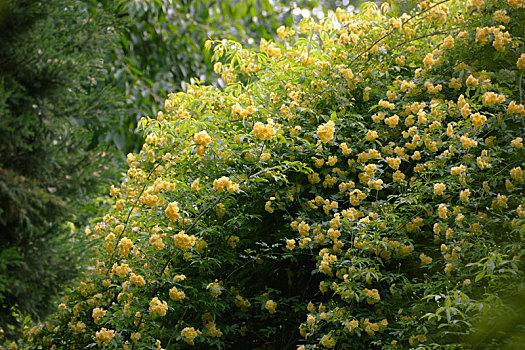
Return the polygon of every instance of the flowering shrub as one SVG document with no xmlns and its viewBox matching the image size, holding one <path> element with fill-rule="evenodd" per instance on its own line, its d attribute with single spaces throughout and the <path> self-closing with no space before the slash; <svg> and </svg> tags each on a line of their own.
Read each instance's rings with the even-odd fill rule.
<svg viewBox="0 0 525 350">
<path fill-rule="evenodd" d="M 165 111 L 140 123 L 148 136 L 140 153 L 128 155 L 129 168 L 120 188 L 112 188 L 115 206 L 91 231 L 102 249 L 89 277 L 65 297 L 55 321 L 27 333 L 32 346 L 82 348 L 93 346 L 124 349 L 149 349 L 194 347 L 241 348 L 468 348 L 468 336 L 487 311 L 503 303 L 504 296 L 519 293 L 515 283 L 523 275 L 524 186 L 522 170 L 525 165 L 522 147 L 525 111 L 522 102 L 524 1 L 517 0 L 420 1 L 412 14 L 393 15 L 385 5 L 378 9 L 370 2 L 359 15 L 338 11 L 320 23 L 304 20 L 297 29 L 279 28 L 280 42 L 261 42 L 260 51 L 247 50 L 232 41 L 208 43 L 220 64 L 214 67 L 230 84 L 223 92 L 209 86 L 191 86 L 186 93 L 171 94 L 165 103 Z"/>
</svg>

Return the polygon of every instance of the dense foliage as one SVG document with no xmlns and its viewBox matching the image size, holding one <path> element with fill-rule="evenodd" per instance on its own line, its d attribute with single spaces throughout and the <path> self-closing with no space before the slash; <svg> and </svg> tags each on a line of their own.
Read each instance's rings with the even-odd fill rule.
<svg viewBox="0 0 525 350">
<path fill-rule="evenodd" d="M 28 347 L 149 349 L 194 347 L 282 349 L 345 348 L 360 349 L 431 348 L 466 349 L 481 341 L 484 349 L 518 348 L 523 320 L 509 305 L 523 305 L 524 180 L 522 78 L 525 71 L 523 32 L 524 0 L 446 0 L 437 2 L 420 0 L 413 13 L 398 15 L 369 2 L 360 15 L 338 11 L 320 23 L 304 20 L 298 29 L 278 28 L 278 42 L 261 41 L 258 52 L 232 41 L 208 42 L 218 62 L 213 67 L 229 85 L 224 92 L 212 86 L 191 85 L 186 93 L 171 94 L 155 119 L 144 119 L 141 124 L 147 136 L 141 152 L 128 155 L 129 169 L 120 187 L 112 187 L 113 207 L 92 229 L 92 238 L 100 248 L 100 257 L 93 263 L 92 274 L 62 300 L 55 321 L 27 330 L 27 338 L 19 343 Z M 499 312 L 509 321 L 494 333 L 478 333 L 498 320 Z"/>
<path fill-rule="evenodd" d="M 63 283 L 73 278 L 83 255 L 82 234 L 78 233 L 75 225 L 85 225 L 87 217 L 96 211 L 90 197 L 97 187 L 107 187 L 109 175 L 115 169 L 98 145 L 95 135 L 98 129 L 106 127 L 118 108 L 113 99 L 114 92 L 99 83 L 105 77 L 100 63 L 104 53 L 98 44 L 107 33 L 100 23 L 86 15 L 86 7 L 77 1 L 44 1 L 2 1 L 0 31 L 0 247 L 0 325 L 8 334 L 13 330 L 6 325 L 13 325 L 15 316 L 20 313 L 37 317 L 52 309 L 51 298 L 65 287 Z"/>
</svg>

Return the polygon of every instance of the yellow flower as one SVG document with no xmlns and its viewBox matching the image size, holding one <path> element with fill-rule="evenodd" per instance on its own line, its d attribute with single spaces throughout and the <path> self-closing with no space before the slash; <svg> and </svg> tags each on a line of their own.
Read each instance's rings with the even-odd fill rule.
<svg viewBox="0 0 525 350">
<path fill-rule="evenodd" d="M 272 207 L 271 209 L 272 201 L 270 200 L 266 202 L 265 206 L 265 210 L 270 213 L 273 213 L 274 211 L 274 210 Z"/>
<path fill-rule="evenodd" d="M 469 86 L 477 86 L 478 84 L 478 79 L 475 78 L 471 75 L 470 74 L 466 81 L 466 85 Z"/>
<path fill-rule="evenodd" d="M 496 93 L 492 92 L 485 92 L 482 97 L 482 101 L 483 105 L 488 106 L 490 106 L 494 105 L 498 103 L 502 103 L 505 101 L 505 97 L 502 95 L 497 95 Z"/>
<path fill-rule="evenodd" d="M 149 308 L 149 312 L 152 317 L 159 316 L 165 316 L 168 308 L 167 304 L 165 301 L 161 301 L 156 297 L 154 297 L 150 302 Z"/>
<path fill-rule="evenodd" d="M 165 211 L 166 216 L 171 220 L 169 221 L 174 221 L 178 220 L 181 216 L 179 214 L 179 210 L 178 203 L 176 202 L 171 202 L 173 203 L 169 203 L 169 204 Z"/>
<path fill-rule="evenodd" d="M 141 286 L 145 285 L 145 281 L 143 277 L 139 275 L 135 275 L 134 273 L 131 273 L 130 279 L 130 283 L 140 287 Z"/>
<path fill-rule="evenodd" d="M 335 123 L 331 120 L 326 123 L 319 126 L 318 126 L 317 130 L 317 134 L 320 140 L 321 139 L 324 143 L 328 142 L 333 139 L 335 131 Z"/>
<path fill-rule="evenodd" d="M 104 343 L 108 343 L 114 336 L 114 330 L 109 330 L 105 328 L 101 328 L 100 330 L 95 333 L 97 341 L 99 344 Z"/>
<path fill-rule="evenodd" d="M 271 154 L 267 152 L 261 154 L 259 159 L 262 163 L 263 162 L 270 159 L 271 158 Z"/>
<path fill-rule="evenodd" d="M 523 104 L 518 104 L 514 101 L 511 101 L 508 106 L 507 110 L 507 114 L 518 114 L 525 115 L 525 106 L 524 108 Z"/>
<path fill-rule="evenodd" d="M 511 177 L 519 182 L 523 182 L 523 173 L 521 167 L 516 167 L 510 170 L 510 175 Z"/>
<path fill-rule="evenodd" d="M 129 239 L 127 237 L 123 237 L 120 241 L 118 245 L 118 247 L 120 251 L 121 254 L 126 257 L 129 255 L 130 251 L 130 250 L 133 246 L 133 242 Z"/>
<path fill-rule="evenodd" d="M 192 183 L 190 187 L 192 191 L 199 191 L 199 187 L 200 179 L 198 178 L 196 178 Z"/>
<path fill-rule="evenodd" d="M 432 258 L 427 256 L 423 253 L 421 253 L 419 257 L 421 261 L 421 265 L 423 266 L 430 265 L 428 264 L 432 263 Z"/>
<path fill-rule="evenodd" d="M 399 158 L 387 157 L 386 160 L 389 166 L 394 170 L 398 170 L 401 163 L 401 159 Z"/>
<path fill-rule="evenodd" d="M 399 116 L 396 114 L 395 114 L 392 116 L 384 119 L 385 124 L 387 124 L 390 128 L 394 128 L 398 125 L 399 121 Z"/>
<path fill-rule="evenodd" d="M 236 191 L 240 188 L 238 184 L 233 184 L 228 177 L 222 177 L 218 179 L 215 179 L 213 185 L 215 190 L 219 192 L 225 192 L 226 189 L 229 193 L 231 193 Z"/>
<path fill-rule="evenodd" d="M 205 130 L 202 131 L 194 135 L 194 140 L 195 144 L 200 145 L 207 146 L 210 142 L 211 144 L 211 138 Z"/>
<path fill-rule="evenodd" d="M 454 38 L 451 36 L 449 36 L 444 39 L 442 46 L 445 49 L 450 49 L 454 47 Z"/>
<path fill-rule="evenodd" d="M 179 301 L 185 298 L 185 293 L 182 291 L 180 291 L 176 288 L 178 287 L 172 287 L 169 291 L 170 300 L 171 299 L 174 301 Z"/>
<path fill-rule="evenodd" d="M 517 61 L 516 64 L 519 70 L 525 70 L 525 53 L 522 53 L 520 57 Z"/>
<path fill-rule="evenodd" d="M 437 195 L 443 195 L 445 188 L 446 190 L 446 185 L 442 183 L 436 183 L 438 184 L 434 184 L 434 194 Z"/>
<path fill-rule="evenodd" d="M 151 246 L 153 246 L 156 250 L 160 250 L 164 249 L 165 245 L 160 235 L 156 234 L 153 234 L 150 238 L 149 242 Z"/>
<path fill-rule="evenodd" d="M 509 23 L 510 21 L 510 17 L 505 14 L 507 14 L 506 10 L 498 10 L 494 12 L 493 17 L 494 21 L 498 22 Z"/>
<path fill-rule="evenodd" d="M 131 333 L 130 338 L 133 342 L 137 342 L 141 338 L 141 334 L 138 332 L 133 332 L 135 333 Z"/>
<path fill-rule="evenodd" d="M 98 323 L 102 317 L 103 317 L 106 315 L 106 311 L 102 309 L 97 307 L 92 310 L 92 318 L 93 318 L 95 323 Z"/>
<path fill-rule="evenodd" d="M 470 193 L 470 191 L 469 189 L 465 189 L 465 190 L 460 191 L 460 200 L 464 202 L 468 201 Z"/>
<path fill-rule="evenodd" d="M 265 126 L 264 124 L 260 122 L 256 122 L 253 129 L 253 135 L 257 138 L 261 140 L 267 140 L 271 139 L 272 135 L 274 134 L 274 130 L 273 125 L 269 124 Z"/>
<path fill-rule="evenodd" d="M 275 313 L 275 308 L 276 310 L 277 303 L 276 303 L 272 300 L 268 300 L 265 305 L 265 307 L 271 314 Z"/>
<path fill-rule="evenodd" d="M 448 218 L 448 210 L 445 204 L 440 204 L 438 207 L 438 217 L 445 220 L 446 219 Z"/>
<path fill-rule="evenodd" d="M 336 342 L 336 340 L 327 335 L 324 335 L 322 339 L 321 338 L 321 343 L 324 347 L 329 348 L 331 348 L 335 346 Z"/>
<path fill-rule="evenodd" d="M 523 146 L 522 141 L 524 140 L 520 137 L 517 137 L 517 138 L 511 141 L 511 146 L 517 148 L 522 148 Z"/>
<path fill-rule="evenodd" d="M 459 175 L 463 174 L 466 170 L 466 167 L 463 165 L 459 165 L 461 166 L 453 167 L 451 169 L 451 175 Z"/>
<path fill-rule="evenodd" d="M 179 233 L 173 236 L 174 241 L 176 246 L 180 249 L 183 250 L 187 250 L 194 246 L 194 245 L 196 241 L 196 237 L 192 235 L 192 236 L 187 235 L 184 231 L 180 231 Z"/>
<path fill-rule="evenodd" d="M 184 275 L 178 275 L 174 276 L 173 280 L 176 282 L 182 281 L 186 279 L 186 276 Z"/>
<path fill-rule="evenodd" d="M 214 72 L 218 74 L 221 72 L 222 68 L 222 63 L 220 62 L 216 62 L 214 65 Z"/>
<path fill-rule="evenodd" d="M 381 299 L 377 289 L 374 289 L 370 290 L 366 288 L 363 291 L 367 298 L 367 303 L 371 305 L 372 305 L 380 301 L 380 299 Z"/>
<path fill-rule="evenodd" d="M 451 263 L 447 263 L 444 269 L 444 271 L 449 277 L 450 275 L 451 270 L 452 272 L 453 266 Z"/>
<path fill-rule="evenodd" d="M 293 250 L 295 247 L 295 243 L 297 242 L 293 239 L 290 239 L 285 242 L 287 242 L 286 247 L 289 250 Z"/>
<path fill-rule="evenodd" d="M 112 267 L 112 273 L 116 274 L 121 278 L 125 277 L 131 270 L 131 269 L 128 264 L 124 263 L 120 265 L 118 265 L 115 263 Z"/>
<path fill-rule="evenodd" d="M 195 328 L 193 327 L 185 327 L 181 332 L 181 336 L 186 339 L 187 344 L 194 346 L 194 339 L 198 336 L 202 334 L 203 333 L 199 330 L 195 330 Z"/>
<path fill-rule="evenodd" d="M 377 131 L 368 131 L 365 137 L 365 138 L 367 141 L 371 141 L 375 140 L 378 136 L 378 135 Z"/>
</svg>

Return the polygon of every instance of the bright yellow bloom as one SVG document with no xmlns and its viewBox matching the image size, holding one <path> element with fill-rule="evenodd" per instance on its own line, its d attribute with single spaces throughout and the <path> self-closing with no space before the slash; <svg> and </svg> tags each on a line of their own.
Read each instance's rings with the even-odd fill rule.
<svg viewBox="0 0 525 350">
<path fill-rule="evenodd" d="M 237 191 L 239 189 L 239 185 L 237 184 L 233 184 L 228 177 L 222 177 L 218 179 L 215 179 L 213 185 L 215 190 L 219 192 L 225 192 L 226 190 L 230 193 Z"/>
<path fill-rule="evenodd" d="M 179 291 L 177 288 L 178 287 L 172 287 L 169 291 L 169 295 L 171 300 L 175 301 L 179 301 L 185 298 L 185 294 L 183 291 Z"/>
<path fill-rule="evenodd" d="M 199 330 L 195 330 L 195 328 L 193 327 L 185 327 L 181 332 L 181 336 L 186 339 L 187 344 L 194 346 L 194 339 L 198 336 L 202 334 L 203 333 Z"/>
<path fill-rule="evenodd" d="M 118 247 L 120 251 L 121 254 L 126 257 L 129 255 L 130 251 L 130 250 L 133 246 L 133 242 L 129 239 L 127 237 L 123 237 L 120 241 L 118 245 Z"/>
<path fill-rule="evenodd" d="M 275 313 L 275 308 L 276 310 L 277 303 L 276 303 L 272 300 L 268 300 L 265 305 L 265 307 L 271 314 Z"/>
<path fill-rule="evenodd" d="M 194 140 L 195 144 L 199 145 L 206 146 L 210 143 L 211 143 L 211 138 L 205 130 L 202 131 L 194 135 Z"/>
<path fill-rule="evenodd" d="M 257 138 L 261 140 L 270 140 L 275 131 L 274 130 L 273 125 L 270 124 L 266 125 L 260 122 L 256 122 L 253 129 L 253 135 Z"/>
<path fill-rule="evenodd" d="M 439 195 L 443 196 L 444 192 L 445 188 L 446 190 L 446 185 L 442 183 L 436 183 L 438 184 L 434 184 L 434 191 L 433 191 L 435 195 Z"/>
<path fill-rule="evenodd" d="M 154 297 L 150 302 L 149 308 L 149 312 L 152 317 L 159 316 L 165 316 L 168 308 L 167 304 L 165 301 L 161 301 L 157 298 L 159 297 Z"/>
<path fill-rule="evenodd" d="M 525 53 L 522 53 L 520 57 L 517 61 L 516 64 L 519 70 L 525 70 Z"/>
<path fill-rule="evenodd" d="M 173 203 L 169 203 L 169 204 L 165 211 L 166 216 L 171 220 L 169 221 L 174 221 L 178 220 L 181 216 L 179 214 L 179 210 L 178 203 L 176 202 L 171 202 Z"/>
<path fill-rule="evenodd" d="M 335 131 L 335 123 L 331 120 L 326 123 L 319 126 L 318 126 L 317 130 L 317 134 L 320 140 L 321 139 L 324 143 L 328 142 L 333 139 Z"/>
<path fill-rule="evenodd" d="M 419 257 L 421 261 L 421 265 L 423 266 L 430 265 L 428 264 L 432 263 L 432 258 L 427 256 L 423 253 L 421 253 Z"/>
<path fill-rule="evenodd" d="M 183 250 L 187 250 L 194 246 L 194 245 L 196 241 L 196 237 L 192 235 L 192 236 L 187 235 L 184 231 L 180 231 L 179 233 L 173 236 L 174 241 L 176 246 L 180 249 Z"/>
<path fill-rule="evenodd" d="M 105 328 L 102 328 L 98 331 L 97 331 L 95 335 L 98 343 L 100 344 L 98 345 L 108 343 L 114 336 L 115 335 L 114 330 L 109 330 Z"/>
</svg>

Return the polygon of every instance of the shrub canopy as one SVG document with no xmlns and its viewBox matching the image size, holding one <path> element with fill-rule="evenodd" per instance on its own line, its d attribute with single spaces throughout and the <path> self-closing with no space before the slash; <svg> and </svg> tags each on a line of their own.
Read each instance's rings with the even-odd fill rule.
<svg viewBox="0 0 525 350">
<path fill-rule="evenodd" d="M 148 137 L 140 153 L 128 155 L 129 169 L 120 187 L 111 189 L 115 207 L 91 230 L 102 251 L 88 279 L 64 298 L 54 322 L 28 332 L 33 345 L 79 348 L 95 347 L 145 349 L 197 347 L 286 349 L 337 348 L 467 348 L 482 340 L 486 349 L 520 344 L 515 331 L 517 310 L 505 305 L 505 297 L 522 295 L 524 209 L 523 186 L 523 131 L 522 78 L 525 67 L 522 25 L 525 21 L 523 0 L 420 1 L 412 13 L 398 16 L 384 4 L 380 9 L 368 2 L 359 14 L 338 11 L 319 23 L 305 19 L 297 29 L 280 27 L 278 42 L 261 41 L 260 50 L 248 50 L 232 41 L 208 42 L 217 60 L 214 68 L 229 84 L 223 92 L 212 86 L 191 86 L 186 93 L 171 94 L 157 117 L 140 122 Z M 479 338 L 479 321 L 485 317 L 488 323 L 498 320 L 490 310 L 502 311 L 509 322 L 498 333 Z"/>
</svg>

